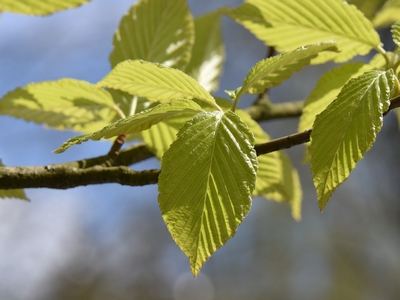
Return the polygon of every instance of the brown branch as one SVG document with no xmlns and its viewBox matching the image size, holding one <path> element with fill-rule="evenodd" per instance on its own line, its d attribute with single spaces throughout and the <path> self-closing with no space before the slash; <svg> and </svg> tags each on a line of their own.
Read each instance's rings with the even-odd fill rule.
<svg viewBox="0 0 400 300">
<path fill-rule="evenodd" d="M 94 166 L 90 168 L 82 169 L 66 167 L 38 166 L 32 167 L 0 167 L 0 189 L 7 189 L 32 188 L 45 188 L 64 189 L 95 184 L 112 183 L 118 183 L 122 185 L 136 186 L 140 186 L 157 183 L 158 179 L 159 170 L 149 170 L 137 172 L 132 170 L 125 166 L 109 167 Z"/>
<path fill-rule="evenodd" d="M 257 154 L 257 156 L 284 149 L 290 148 L 296 145 L 304 144 L 305 143 L 309 141 L 310 141 L 310 137 L 312 130 L 308 130 L 300 133 L 297 133 L 269 141 L 265 143 L 255 145 L 255 149 Z"/>
<path fill-rule="evenodd" d="M 390 105 L 388 110 L 383 114 L 384 116 L 390 112 L 392 110 L 396 108 L 400 107 L 400 96 L 396 96 L 396 97 L 390 100 Z"/>
<path fill-rule="evenodd" d="M 144 144 L 137 144 L 120 151 L 114 163 L 114 166 L 107 166 L 109 159 L 109 155 L 102 156 L 63 164 L 57 164 L 45 166 L 29 167 L 0 167 L 0 189 L 38 188 L 43 187 L 48 188 L 63 189 L 94 184 L 113 183 L 118 183 L 122 185 L 139 186 L 157 183 L 160 170 L 149 170 L 137 172 L 128 168 L 127 166 L 154 156 Z M 256 155 L 260 155 L 284 149 L 310 141 L 310 137 L 312 130 L 301 132 L 269 141 L 265 143 L 255 145 Z M 388 110 L 384 115 L 395 108 L 400 107 L 400 95 L 390 100 L 392 101 Z"/>
<path fill-rule="evenodd" d="M 108 155 L 112 156 L 113 155 L 118 155 L 121 148 L 125 142 L 126 138 L 126 134 L 122 134 L 117 137 L 117 138 L 114 142 L 108 154 Z"/>
<path fill-rule="evenodd" d="M 113 166 L 129 166 L 136 163 L 155 156 L 149 149 L 148 149 L 144 143 L 134 145 L 130 146 L 120 151 L 118 155 L 113 164 Z M 53 168 L 62 167 L 76 168 L 83 169 L 90 168 L 94 166 L 109 166 L 109 154 L 106 155 L 82 160 L 59 164 L 49 165 Z"/>
<path fill-rule="evenodd" d="M 304 101 L 300 101 L 280 103 L 272 103 L 266 98 L 264 98 L 259 101 L 250 107 L 245 110 L 254 120 L 258 122 L 275 119 L 287 118 L 294 117 L 298 117 L 301 115 Z"/>
<path fill-rule="evenodd" d="M 255 149 L 258 155 L 266 154 L 272 152 L 279 150 L 290 148 L 297 145 L 302 144 L 309 142 L 312 130 L 311 129 L 306 131 L 290 135 L 269 141 L 265 143 L 255 145 Z M 389 109 L 382 115 L 384 116 L 388 114 L 392 110 L 396 108 L 400 107 L 400 96 L 395 96 L 397 97 L 391 99 Z"/>
</svg>

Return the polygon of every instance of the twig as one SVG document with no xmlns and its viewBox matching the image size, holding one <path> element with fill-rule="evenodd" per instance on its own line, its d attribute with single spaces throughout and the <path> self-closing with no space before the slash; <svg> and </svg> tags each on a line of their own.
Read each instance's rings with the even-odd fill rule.
<svg viewBox="0 0 400 300">
<path fill-rule="evenodd" d="M 160 170 L 149 170 L 137 172 L 128 168 L 127 166 L 154 156 L 144 144 L 139 144 L 120 151 L 112 167 L 106 165 L 109 159 L 109 155 L 62 164 L 57 164 L 45 166 L 29 167 L 0 167 L 0 189 L 38 188 L 42 187 L 60 189 L 66 189 L 78 186 L 83 186 L 92 184 L 115 183 L 132 186 L 139 186 L 157 183 L 158 177 Z M 310 141 L 310 137 L 312 130 L 301 132 L 269 141 L 265 143 L 255 145 L 255 149 L 258 155 L 266 154 L 275 151 L 284 149 Z M 388 110 L 384 115 L 395 108 L 400 107 L 400 95 L 390 100 L 392 101 Z"/>
<path fill-rule="evenodd" d="M 54 167 L 50 166 L 18 167 L 0 167 L 0 189 L 7 189 L 34 188 L 44 188 L 67 189 L 79 186 L 83 186 L 95 184 L 114 183 L 118 183 L 122 185 L 136 186 L 140 186 L 157 183 L 158 179 L 159 170 L 149 170 L 137 172 L 124 166 L 108 167 L 95 166 L 90 168 L 84 169 L 60 167 Z"/>
</svg>

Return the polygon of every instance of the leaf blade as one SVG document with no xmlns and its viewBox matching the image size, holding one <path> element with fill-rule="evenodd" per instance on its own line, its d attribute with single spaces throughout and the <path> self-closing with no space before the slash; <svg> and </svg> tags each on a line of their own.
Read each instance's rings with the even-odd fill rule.
<svg viewBox="0 0 400 300">
<path fill-rule="evenodd" d="M 88 132 L 96 130 L 106 125 L 116 117 L 116 113 L 111 95 L 106 91 L 95 86 L 87 82 L 73 79 L 63 79 L 56 81 L 51 81 L 36 83 L 32 83 L 23 88 L 19 88 L 6 94 L 0 101 L 0 115 L 7 115 L 45 125 L 58 129 L 70 129 L 83 132 Z"/>
<path fill-rule="evenodd" d="M 372 70 L 372 67 L 359 62 L 352 63 L 349 63 L 335 68 L 322 75 L 311 93 L 304 103 L 304 105 L 298 128 L 299 132 L 312 129 L 315 117 L 325 109 L 336 97 L 339 93 L 341 89 L 350 79 L 358 76 L 364 73 L 364 72 Z"/>
<path fill-rule="evenodd" d="M 238 226 L 250 209 L 251 201 L 251 193 L 254 188 L 257 165 L 256 155 L 253 146 L 254 140 L 246 125 L 232 112 L 215 112 L 209 113 L 205 112 L 197 115 L 181 128 L 177 139 L 163 157 L 163 165 L 159 180 L 159 202 L 163 217 L 175 241 L 189 259 L 192 273 L 196 276 L 204 262 L 236 232 Z M 188 150 L 189 144 L 196 145 Z"/>
<path fill-rule="evenodd" d="M 399 13 L 400 15 L 400 1 L 398 0 L 389 0 L 385 2 L 385 3 L 379 11 L 375 16 L 373 20 L 373 23 L 375 27 L 380 28 L 388 27 L 389 26 L 393 23 L 400 20 Z"/>
<path fill-rule="evenodd" d="M 261 32 L 259 26 L 253 27 L 251 23 L 242 21 L 238 18 L 234 19 L 245 26 L 268 45 L 273 46 L 280 52 L 284 52 L 289 51 L 305 44 L 311 44 L 327 40 L 335 40 L 341 53 L 323 53 L 313 60 L 313 63 L 321 63 L 332 59 L 336 62 L 344 62 L 350 59 L 356 55 L 365 55 L 372 49 L 380 45 L 380 41 L 379 36 L 368 19 L 354 6 L 341 1 L 333 0 L 304 0 L 300 1 L 290 0 L 277 1 L 271 0 L 247 0 L 246 3 L 255 7 L 263 17 L 267 25 Z"/>
<path fill-rule="evenodd" d="M 225 52 L 221 34 L 221 16 L 219 12 L 213 12 L 199 17 L 195 19 L 195 42 L 192 51 L 192 58 L 185 71 L 188 75 L 195 79 L 209 92 L 214 92 L 218 89 L 219 83 L 219 78 L 222 72 L 222 67 L 225 57 Z"/>
<path fill-rule="evenodd" d="M 124 134 L 130 134 L 140 132 L 149 128 L 153 125 L 173 116 L 178 114 L 191 112 L 196 113 L 203 110 L 199 105 L 192 101 L 182 100 L 173 100 L 167 103 L 163 103 L 134 115 L 121 119 L 110 125 L 96 132 L 72 138 L 66 142 L 60 147 L 53 152 L 56 153 L 62 153 L 73 145 L 80 144 L 89 140 L 99 140 L 103 138 L 108 138 Z"/>
<path fill-rule="evenodd" d="M 284 151 L 277 151 L 258 156 L 258 165 L 256 185 L 252 196 L 261 196 L 277 202 L 285 202 L 291 206 L 293 218 L 297 221 L 301 219 L 301 210 L 302 194 L 301 185 L 297 171 L 293 166 L 290 159 Z M 255 143 L 261 143 L 269 141 L 270 137 L 264 131 L 259 124 L 252 119 L 248 114 L 241 110 L 237 110 L 237 113 L 242 120 L 246 123 L 250 130 L 254 135 L 255 139 Z"/>
<path fill-rule="evenodd" d="M 392 27 L 391 33 L 392 31 L 392 36 L 394 43 L 398 46 L 396 47 L 400 47 L 400 22 L 396 22 Z"/>
<path fill-rule="evenodd" d="M 114 35 L 113 42 L 113 49 L 110 55 L 110 60 L 112 67 L 123 61 L 141 59 L 147 61 L 156 62 L 171 67 L 182 69 L 188 64 L 191 56 L 191 51 L 194 41 L 194 26 L 193 19 L 187 5 L 186 1 L 182 0 L 171 1 L 157 0 L 142 0 L 131 7 L 128 12 L 121 20 L 119 27 Z"/>
<path fill-rule="evenodd" d="M 133 61 L 124 61 L 119 64 L 102 80 L 98 84 L 98 85 L 119 90 L 143 97 L 145 97 L 152 101 L 165 102 L 169 101 L 173 99 L 182 98 L 193 99 L 195 98 L 215 106 L 215 99 L 195 80 L 179 70 L 163 67 L 162 65 L 136 60 Z"/>
<path fill-rule="evenodd" d="M 362 159 L 365 152 L 371 148 L 382 125 L 383 119 L 383 113 L 389 108 L 391 94 L 394 87 L 394 75 L 393 70 L 385 71 L 371 71 L 349 81 L 343 88 L 336 99 L 316 118 L 311 136 L 310 155 L 311 168 L 314 184 L 317 190 L 319 208 L 323 209 L 334 191 L 342 182 L 346 180 L 358 161 Z M 346 116 L 343 120 L 344 113 Z"/>
<path fill-rule="evenodd" d="M 280 54 L 263 60 L 257 63 L 248 73 L 243 82 L 243 86 L 236 94 L 237 99 L 248 92 L 252 94 L 261 94 L 265 89 L 273 87 L 278 85 L 288 78 L 294 73 L 302 69 L 302 68 L 310 63 L 311 59 L 316 57 L 321 51 L 332 51 L 336 50 L 335 43 L 333 42 L 325 42 L 311 45 L 303 46 L 292 51 Z"/>
<path fill-rule="evenodd" d="M 18 13 L 32 15 L 48 15 L 52 13 L 70 8 L 77 7 L 81 5 L 90 1 L 91 0 L 66 0 L 62 1 L 50 0 L 17 0 L 19 1 L 11 0 L 0 0 L 0 11 L 5 11 L 13 13 Z"/>
</svg>

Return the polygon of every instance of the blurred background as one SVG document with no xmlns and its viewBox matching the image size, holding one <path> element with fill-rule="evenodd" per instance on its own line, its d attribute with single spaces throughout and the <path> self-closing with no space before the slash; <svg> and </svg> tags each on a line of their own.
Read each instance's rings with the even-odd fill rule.
<svg viewBox="0 0 400 300">
<path fill-rule="evenodd" d="M 303 219 L 298 223 L 291 218 L 288 206 L 259 198 L 254 199 L 252 209 L 235 236 L 207 262 L 196 279 L 190 273 L 188 260 L 171 239 L 158 209 L 156 185 L 141 187 L 125 187 L 114 184 L 81 187 L 68 190 L 31 189 L 25 190 L 31 201 L 0 200 L 0 299 L 10 300 L 85 299 L 205 299 L 400 299 L 400 155 L 400 135 L 394 113 L 384 118 L 384 126 L 373 148 L 357 166 L 347 181 L 337 189 L 324 211 L 320 214 L 308 164 L 301 165 L 304 147 L 298 146 L 287 151 L 300 173 L 303 190 Z M 28 83 L 71 77 L 95 83 L 111 70 L 107 59 L 112 46 L 112 37 L 121 17 L 135 1 L 131 0 L 93 0 L 88 4 L 47 17 L 35 17 L 3 13 L 0 18 L 0 95 Z M 0 157 L 5 165 L 40 165 L 63 162 L 106 154 L 111 146 L 106 142 L 89 142 L 71 149 L 60 155 L 51 154 L 53 150 L 77 133 L 55 131 L 24 121 L 2 116 L 0 120 Z M 223 31 L 227 57 L 218 95 L 224 96 L 223 90 L 239 87 L 249 68 L 266 56 L 267 48 L 244 28 L 224 16 Z M 280 102 L 306 99 L 321 74 L 332 68 L 333 64 L 308 67 L 271 92 L 271 101 Z M 197 16 L 222 6 L 236 7 L 242 3 L 238 0 L 188 0 L 193 15 Z M 296 132 L 298 119 L 264 122 L 263 126 L 271 136 L 277 137 Z M 133 167 L 137 169 L 160 167 L 154 158 Z M 242 99 L 242 106 L 251 105 L 253 97 Z M 384 43 L 389 35 L 389 31 L 382 31 Z"/>
</svg>

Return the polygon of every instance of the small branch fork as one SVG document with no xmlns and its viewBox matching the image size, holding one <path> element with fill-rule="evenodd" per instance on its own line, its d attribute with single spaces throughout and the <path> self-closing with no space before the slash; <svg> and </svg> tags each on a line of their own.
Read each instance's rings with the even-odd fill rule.
<svg viewBox="0 0 400 300">
<path fill-rule="evenodd" d="M 107 155 L 61 164 L 56 164 L 44 166 L 14 167 L 0 167 L 0 189 L 41 188 L 67 189 L 79 186 L 83 186 L 95 184 L 114 183 L 118 183 L 122 185 L 139 186 L 153 184 L 157 183 L 160 170 L 133 171 L 128 166 L 155 156 L 143 143 L 137 144 L 120 150 L 125 141 L 125 135 L 121 135 L 115 141 L 111 149 Z M 265 113 L 259 113 L 262 108 L 262 100 L 255 104 L 259 108 L 254 110 L 254 105 L 247 110 L 256 121 L 261 121 L 278 118 L 299 116 L 301 113 L 302 103 L 298 102 L 278 104 L 269 104 L 273 109 L 269 108 L 265 109 Z M 255 145 L 257 156 L 303 144 L 310 141 L 310 137 L 312 130 L 308 130 L 269 141 L 265 143 Z M 391 99 L 391 105 L 385 115 L 390 111 L 396 108 L 400 107 L 400 96 Z M 278 105 L 282 105 L 282 112 L 284 106 L 294 108 L 290 113 L 286 114 L 281 113 Z"/>
</svg>

